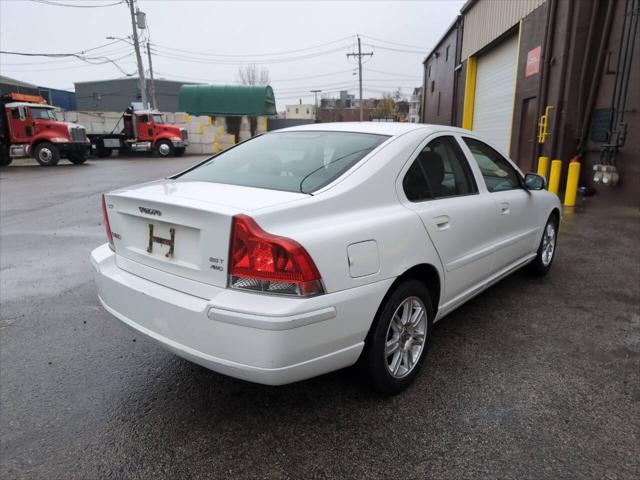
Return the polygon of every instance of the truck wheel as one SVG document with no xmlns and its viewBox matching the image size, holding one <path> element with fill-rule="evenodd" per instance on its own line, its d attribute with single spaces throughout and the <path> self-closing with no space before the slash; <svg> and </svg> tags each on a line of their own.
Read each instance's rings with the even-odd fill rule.
<svg viewBox="0 0 640 480">
<path fill-rule="evenodd" d="M 165 140 L 161 140 L 157 142 L 155 150 L 158 156 L 163 157 L 169 157 L 174 155 L 174 148 L 170 141 Z"/>
<path fill-rule="evenodd" d="M 0 166 L 6 166 L 10 165 L 13 159 L 10 156 L 8 152 L 4 147 L 0 147 Z"/>
<path fill-rule="evenodd" d="M 54 144 L 47 142 L 42 143 L 38 144 L 33 153 L 33 157 L 37 160 L 40 165 L 45 166 L 54 166 L 58 164 L 60 157 L 59 151 Z"/>
<path fill-rule="evenodd" d="M 82 153 L 68 153 L 67 155 L 67 159 L 72 163 L 76 165 L 83 164 L 87 159 L 87 158 L 86 154 Z"/>
<path fill-rule="evenodd" d="M 180 157 L 181 156 L 185 153 L 186 149 L 185 147 L 178 147 L 180 148 L 175 148 L 174 152 L 176 157 Z"/>
</svg>

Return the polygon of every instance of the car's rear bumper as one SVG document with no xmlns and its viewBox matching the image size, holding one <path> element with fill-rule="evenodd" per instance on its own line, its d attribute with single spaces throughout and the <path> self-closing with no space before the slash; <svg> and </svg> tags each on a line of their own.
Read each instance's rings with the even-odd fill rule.
<svg viewBox="0 0 640 480">
<path fill-rule="evenodd" d="M 351 365 L 356 362 L 364 345 L 364 340 L 379 305 L 393 280 L 387 280 L 365 286 L 306 299 L 267 296 L 218 288 L 212 299 L 204 299 L 175 290 L 129 273 L 116 265 L 114 254 L 106 244 L 93 251 L 91 257 L 100 300 L 107 311 L 129 327 L 162 345 L 180 356 L 220 373 L 250 381 L 273 385 L 291 383 Z"/>
</svg>

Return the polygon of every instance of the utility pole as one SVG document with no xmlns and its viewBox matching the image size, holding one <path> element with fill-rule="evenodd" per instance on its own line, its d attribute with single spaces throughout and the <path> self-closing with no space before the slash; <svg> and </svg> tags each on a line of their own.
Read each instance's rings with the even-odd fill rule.
<svg viewBox="0 0 640 480">
<path fill-rule="evenodd" d="M 146 85 L 144 73 L 144 68 L 140 51 L 139 41 L 137 29 L 136 18 L 134 10 L 134 0 L 127 0 L 130 10 L 133 33 L 133 40 L 136 56 L 139 79 L 139 86 L 141 93 L 141 98 L 144 108 L 148 108 Z"/>
<path fill-rule="evenodd" d="M 362 123 L 363 119 L 363 101 L 362 78 L 362 57 L 367 56 L 372 56 L 373 52 L 362 53 L 361 48 L 361 40 L 358 34 L 357 41 L 358 39 L 358 53 L 353 53 L 347 54 L 347 57 L 358 57 L 359 84 L 359 92 L 360 112 L 359 116 Z"/>
<path fill-rule="evenodd" d="M 317 119 L 317 110 L 318 106 L 317 101 L 317 94 L 323 91 L 321 90 L 315 89 L 317 90 L 312 90 L 309 92 L 314 93 L 314 99 L 315 97 L 314 104 L 314 114 L 316 121 Z"/>
<path fill-rule="evenodd" d="M 152 60 L 150 44 L 151 43 L 147 42 L 147 49 L 149 65 L 149 70 L 151 82 L 151 97 L 153 109 L 157 110 L 156 92 L 155 87 L 154 77 L 152 64 Z"/>
</svg>

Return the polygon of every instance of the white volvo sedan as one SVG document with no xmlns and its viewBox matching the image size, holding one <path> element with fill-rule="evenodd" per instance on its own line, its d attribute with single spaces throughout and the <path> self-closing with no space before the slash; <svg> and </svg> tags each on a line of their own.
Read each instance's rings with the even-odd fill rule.
<svg viewBox="0 0 640 480">
<path fill-rule="evenodd" d="M 397 393 L 409 385 L 420 370 L 434 323 L 498 280 L 525 265 L 534 273 L 545 274 L 553 262 L 561 210 L 558 198 L 544 189 L 545 178 L 532 174 L 524 175 L 510 160 L 469 131 L 450 127 L 415 124 L 371 123 L 310 124 L 257 136 L 170 178 L 113 191 L 103 196 L 104 223 L 109 241 L 90 254 L 99 296 L 104 308 L 124 324 L 184 358 L 223 374 L 269 385 L 287 384 L 359 363 L 377 389 L 387 393 Z"/>
</svg>

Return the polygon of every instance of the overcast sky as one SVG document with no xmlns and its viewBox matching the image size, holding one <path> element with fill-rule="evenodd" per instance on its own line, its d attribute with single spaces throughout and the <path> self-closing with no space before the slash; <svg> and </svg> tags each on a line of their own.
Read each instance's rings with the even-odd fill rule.
<svg viewBox="0 0 640 480">
<path fill-rule="evenodd" d="M 237 83 L 238 64 L 255 62 L 268 70 L 280 110 L 288 103 L 314 102 L 310 89 L 322 89 L 325 96 L 337 96 L 337 90 L 347 89 L 357 95 L 357 77 L 354 60 L 347 60 L 346 53 L 356 51 L 356 34 L 362 35 L 363 51 L 375 53 L 364 65 L 365 97 L 376 97 L 402 86 L 405 95 L 421 84 L 423 59 L 452 22 L 464 2 L 455 0 L 431 1 L 219 1 L 137 0 L 138 7 L 147 14 L 148 27 L 143 38 L 151 37 L 155 77 L 220 84 Z M 110 43 L 105 37 L 126 37 L 132 33 L 128 6 L 124 3 L 102 8 L 82 8 L 78 6 L 114 4 L 119 0 L 0 0 L 0 50 L 33 53 L 75 53 Z M 90 65 L 77 58 L 28 57 L 1 54 L 0 69 L 2 75 L 43 86 L 73 90 L 74 82 L 124 77 L 123 73 L 113 64 Z M 86 53 L 95 63 L 110 58 L 127 74 L 137 73 L 132 46 L 122 42 L 115 43 Z M 75 3 L 75 8 L 62 6 Z M 148 65 L 146 54 L 144 60 L 146 70 Z"/>
</svg>

